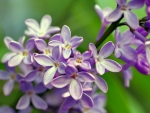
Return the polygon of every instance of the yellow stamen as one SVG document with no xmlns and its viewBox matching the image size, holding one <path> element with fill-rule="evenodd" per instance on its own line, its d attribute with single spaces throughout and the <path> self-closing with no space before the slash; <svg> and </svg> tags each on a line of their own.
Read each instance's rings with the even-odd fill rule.
<svg viewBox="0 0 150 113">
<path fill-rule="evenodd" d="M 45 49 L 45 54 L 48 55 L 50 54 L 50 50 L 49 49 Z"/>
<path fill-rule="evenodd" d="M 77 58 L 76 61 L 78 63 L 82 63 L 82 59 L 81 58 Z"/>
<path fill-rule="evenodd" d="M 27 51 L 23 51 L 23 56 L 28 56 L 28 52 Z"/>
</svg>

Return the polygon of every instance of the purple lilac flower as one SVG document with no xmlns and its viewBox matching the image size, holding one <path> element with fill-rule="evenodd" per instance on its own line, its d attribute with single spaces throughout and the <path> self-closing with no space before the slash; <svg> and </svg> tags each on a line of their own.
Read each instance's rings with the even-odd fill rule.
<svg viewBox="0 0 150 113">
<path fill-rule="evenodd" d="M 60 61 L 61 57 L 61 50 L 60 46 L 57 46 L 53 48 L 52 53 L 52 58 L 41 54 L 40 55 L 36 55 L 34 58 L 36 62 L 43 66 L 52 66 L 45 72 L 44 76 L 43 81 L 45 85 L 49 84 L 52 80 L 57 71 L 61 74 L 64 74 L 65 72 L 64 70 L 66 65 L 62 62 Z"/>
<path fill-rule="evenodd" d="M 62 28 L 60 37 L 61 39 L 61 41 L 55 40 L 50 41 L 49 44 L 51 46 L 56 46 L 60 45 L 63 49 L 63 55 L 65 59 L 68 59 L 70 56 L 73 48 L 74 50 L 76 48 L 82 43 L 83 39 L 82 37 L 74 36 L 71 38 L 71 32 L 68 26 L 64 25 Z"/>
<path fill-rule="evenodd" d="M 15 113 L 15 112 L 11 107 L 4 105 L 5 106 L 1 106 L 0 109 L 0 113 Z"/>
<path fill-rule="evenodd" d="M 58 27 L 54 27 L 50 26 L 52 22 L 51 16 L 49 15 L 45 15 L 41 20 L 40 26 L 37 21 L 33 19 L 27 19 L 25 22 L 26 26 L 27 24 L 28 30 L 25 31 L 25 34 L 28 36 L 35 38 L 48 38 L 50 34 L 55 33 L 60 31 L 60 28 Z"/>
<path fill-rule="evenodd" d="M 74 66 L 68 65 L 70 66 L 67 66 L 65 70 L 66 74 L 67 75 L 64 75 L 54 78 L 51 83 L 54 87 L 58 88 L 62 88 L 68 85 L 69 85 L 69 92 L 71 96 L 70 98 L 72 98 L 76 100 L 82 99 L 81 98 L 83 93 L 82 84 L 80 83 L 85 82 L 93 82 L 95 79 L 93 75 L 87 72 L 78 72 L 78 71 Z"/>
<path fill-rule="evenodd" d="M 26 94 L 22 96 L 19 100 L 17 104 L 16 108 L 20 110 L 23 110 L 29 107 L 30 101 L 31 101 L 34 107 L 38 109 L 42 109 L 44 110 L 48 108 L 46 107 L 48 107 L 46 102 L 40 97 L 36 94 L 39 94 L 45 92 L 46 89 L 42 83 L 41 83 L 37 85 L 33 88 L 32 84 L 25 81 L 21 81 L 20 84 L 20 86 L 21 90 Z"/>
<path fill-rule="evenodd" d="M 141 8 L 144 4 L 145 1 L 143 0 L 131 0 L 130 2 L 126 3 L 127 0 L 116 0 L 118 5 L 116 9 L 107 17 L 107 21 L 112 22 L 114 22 L 120 19 L 123 14 L 126 21 L 131 28 L 135 29 L 139 26 L 139 22 L 137 16 L 133 13 L 130 11 L 133 9 L 137 9 Z"/>
<path fill-rule="evenodd" d="M 97 40 L 99 40 L 105 31 L 106 27 L 110 22 L 107 22 L 106 18 L 112 11 L 112 9 L 110 8 L 106 8 L 102 10 L 100 6 L 96 4 L 95 7 L 94 7 L 97 13 L 101 20 L 101 25 L 102 23 L 101 28 L 97 37 Z"/>
<path fill-rule="evenodd" d="M 82 69 L 89 70 L 91 69 L 91 66 L 89 62 L 87 61 L 89 60 L 91 56 L 91 52 L 88 51 L 84 52 L 81 56 L 81 53 L 80 52 L 76 52 L 74 56 L 74 58 L 70 58 L 67 62 L 69 62 L 67 63 L 75 66 L 80 66 Z"/>
<path fill-rule="evenodd" d="M 11 41 L 9 44 L 9 49 L 15 53 L 15 54 L 17 54 L 10 58 L 10 60 L 8 61 L 8 65 L 11 67 L 13 67 L 19 65 L 23 60 L 23 63 L 27 64 L 31 64 L 32 62 L 32 56 L 30 52 L 31 52 L 31 51 L 34 47 L 34 41 L 31 39 L 27 41 L 24 49 L 23 45 L 18 42 L 14 41 Z"/>
<path fill-rule="evenodd" d="M 48 46 L 47 46 L 46 42 L 42 39 L 37 39 L 36 41 L 35 39 L 35 44 L 38 50 L 44 54 L 44 55 L 51 56 L 52 54 L 52 47 Z"/>
<path fill-rule="evenodd" d="M 6 80 L 8 81 L 4 84 L 3 88 L 3 92 L 5 96 L 6 96 L 10 95 L 14 87 L 14 83 L 16 82 L 20 82 L 19 81 L 21 78 L 21 74 L 16 73 L 15 68 L 11 68 L 7 66 L 6 65 L 7 71 L 0 70 L 0 80 Z"/>
<path fill-rule="evenodd" d="M 109 59 L 106 59 L 107 57 L 111 55 L 114 50 L 114 45 L 113 43 L 109 41 L 110 42 L 108 42 L 103 46 L 99 52 L 99 54 L 97 54 L 97 50 L 94 44 L 90 43 L 89 46 L 89 50 L 93 51 L 92 52 L 93 57 L 95 61 L 96 67 L 97 72 L 101 75 L 102 75 L 104 74 L 106 69 L 109 71 L 113 72 L 117 72 L 121 71 L 122 67 L 121 69 L 121 65 L 114 61 Z"/>
<path fill-rule="evenodd" d="M 13 52 L 9 52 L 5 54 L 2 59 L 2 63 L 4 63 L 8 62 L 9 59 L 16 55 L 17 54 Z M 14 41 L 11 37 L 7 36 L 4 38 L 4 42 L 7 48 L 10 49 L 9 47 L 9 43 L 12 41 Z M 23 45 L 25 38 L 23 35 L 21 38 L 20 37 L 18 42 L 22 45 Z"/>
<path fill-rule="evenodd" d="M 131 47 L 130 46 L 131 43 L 135 36 L 134 37 L 134 33 L 133 35 L 128 29 L 121 37 L 120 31 L 117 29 L 115 33 L 115 56 L 116 58 L 123 57 L 129 60 L 133 61 L 135 60 L 137 55 L 136 50 L 135 50 Z"/>
<path fill-rule="evenodd" d="M 148 0 L 146 0 L 146 11 L 148 16 L 150 17 L 150 1 Z"/>
<path fill-rule="evenodd" d="M 29 105 L 29 107 L 23 110 L 19 110 L 18 113 L 32 113 L 32 109 Z"/>
<path fill-rule="evenodd" d="M 149 33 L 150 31 L 150 20 L 148 21 L 147 22 L 146 20 L 145 25 L 148 30 Z"/>
</svg>

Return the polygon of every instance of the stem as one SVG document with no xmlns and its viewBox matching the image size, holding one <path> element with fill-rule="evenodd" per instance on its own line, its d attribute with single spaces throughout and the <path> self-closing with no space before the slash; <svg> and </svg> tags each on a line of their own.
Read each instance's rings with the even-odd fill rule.
<svg viewBox="0 0 150 113">
<path fill-rule="evenodd" d="M 118 23 L 122 20 L 123 16 L 117 21 L 112 23 L 107 30 L 102 36 L 101 38 L 100 36 L 100 40 L 98 40 L 95 44 L 96 47 L 98 48 L 100 44 L 104 41 L 105 41 L 106 38 L 118 27 Z"/>
</svg>

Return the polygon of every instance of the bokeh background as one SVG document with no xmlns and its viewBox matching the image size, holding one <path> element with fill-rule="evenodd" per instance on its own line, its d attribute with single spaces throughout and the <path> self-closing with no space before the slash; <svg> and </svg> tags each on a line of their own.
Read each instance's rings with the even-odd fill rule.
<svg viewBox="0 0 150 113">
<path fill-rule="evenodd" d="M 101 22 L 99 18 L 94 9 L 94 4 L 99 4 L 102 8 L 106 7 L 110 7 L 114 9 L 116 5 L 116 0 L 0 0 L 0 60 L 4 54 L 9 51 L 5 46 L 3 40 L 5 36 L 9 36 L 17 40 L 24 35 L 24 31 L 26 28 L 24 21 L 29 18 L 33 18 L 40 22 L 40 19 L 46 14 L 50 14 L 53 20 L 52 25 L 61 27 L 64 25 L 68 25 L 72 31 L 72 35 L 78 35 L 84 37 L 84 41 L 82 45 L 78 49 L 83 52 L 88 49 L 88 45 L 90 42 L 94 42 L 97 36 L 98 32 L 100 28 Z M 109 113 L 150 113 L 150 76 L 145 76 L 136 71 L 133 67 L 133 80 L 131 81 L 130 88 L 124 88 L 123 77 L 121 73 L 108 73 L 102 76 L 107 81 L 109 89 L 107 94 L 107 101 L 106 108 Z M 15 88 L 10 96 L 4 96 L 2 91 L 2 87 L 4 83 L 3 81 L 0 81 L 0 106 L 7 104 L 15 108 L 18 99 L 22 96 L 22 92 L 19 90 L 19 86 L 16 85 Z M 145 9 L 144 8 L 134 11 L 140 19 L 145 16 Z M 111 40 L 115 41 L 113 34 L 108 37 L 106 41 Z M 4 64 L 0 63 L 0 69 L 4 69 Z M 36 108 L 32 113 L 40 113 Z M 122 27 L 121 30 L 122 32 L 126 30 L 126 27 Z M 122 63 L 119 59 L 118 62 Z"/>
</svg>

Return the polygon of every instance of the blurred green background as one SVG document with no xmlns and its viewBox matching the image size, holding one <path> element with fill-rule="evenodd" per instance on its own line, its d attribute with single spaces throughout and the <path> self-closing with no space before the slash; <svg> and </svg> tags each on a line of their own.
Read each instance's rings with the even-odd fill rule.
<svg viewBox="0 0 150 113">
<path fill-rule="evenodd" d="M 97 3 L 103 8 L 109 6 L 114 9 L 116 5 L 116 0 L 0 0 L 0 60 L 4 54 L 9 51 L 4 45 L 3 38 L 6 36 L 10 36 L 16 40 L 23 35 L 26 28 L 24 21 L 29 18 L 34 18 L 39 22 L 44 14 L 50 14 L 53 20 L 52 25 L 61 27 L 64 25 L 68 25 L 72 31 L 72 35 L 78 35 L 84 37 L 84 42 L 79 48 L 79 50 L 84 51 L 88 49 L 88 45 L 90 42 L 94 42 L 97 36 L 101 23 L 99 18 L 94 9 L 94 5 Z M 137 72 L 133 67 L 133 79 L 131 82 L 130 88 L 124 88 L 123 77 L 120 73 L 106 73 L 103 77 L 108 83 L 109 90 L 107 94 L 107 103 L 106 108 L 109 113 L 150 113 L 150 76 L 145 76 Z M 7 104 L 15 108 L 15 105 L 22 94 L 18 89 L 18 86 L 16 86 L 13 92 L 10 96 L 4 96 L 2 90 L 2 86 L 4 82 L 1 81 L 0 84 L 1 88 L 0 89 L 0 105 L 5 105 Z M 137 10 L 135 12 L 139 18 L 146 16 L 144 7 L 143 9 Z M 106 41 L 110 40 L 114 40 L 113 34 L 108 37 Z M 0 62 L 0 69 L 4 69 L 4 65 Z M 121 28 L 122 32 L 128 28 Z M 39 112 L 35 110 L 35 113 Z"/>
</svg>

